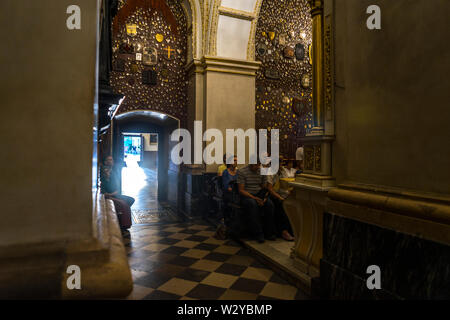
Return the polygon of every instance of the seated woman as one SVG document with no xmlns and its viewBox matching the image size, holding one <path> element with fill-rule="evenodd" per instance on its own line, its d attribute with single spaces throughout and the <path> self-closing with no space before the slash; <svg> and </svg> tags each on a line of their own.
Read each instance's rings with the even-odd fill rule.
<svg viewBox="0 0 450 320">
<path fill-rule="evenodd" d="M 112 169 L 109 167 L 104 167 L 102 171 L 101 178 L 101 192 L 105 197 L 107 199 L 111 199 L 114 203 L 118 216 L 120 226 L 123 234 L 125 235 L 129 233 L 127 230 L 131 227 L 132 223 L 131 218 L 131 210 L 130 208 L 133 202 L 134 204 L 134 199 L 130 197 L 120 195 L 119 191 L 119 187 L 117 181 L 112 173 Z"/>
<path fill-rule="evenodd" d="M 228 155 L 224 154 L 223 159 L 223 164 L 221 164 L 218 168 L 217 174 L 218 176 L 222 176 L 224 171 L 227 169 L 227 164 L 226 162 L 227 156 Z"/>
<path fill-rule="evenodd" d="M 268 176 L 267 181 L 267 189 L 269 190 L 270 198 L 274 205 L 274 221 L 277 231 L 277 235 L 282 237 L 285 241 L 293 241 L 292 230 L 289 220 L 284 210 L 283 206 L 283 202 L 289 195 L 289 191 L 280 188 L 280 183 L 281 173 L 283 169 L 281 166 L 279 170 L 275 175 Z"/>
<path fill-rule="evenodd" d="M 285 167 L 283 166 L 281 170 L 280 177 L 281 178 L 295 178 L 295 177 L 297 170 L 298 169 L 294 168 L 294 160 L 286 160 L 287 163 Z"/>
<path fill-rule="evenodd" d="M 237 176 L 237 157 L 233 155 L 234 163 L 232 164 L 227 164 L 227 169 L 222 172 L 222 185 L 224 192 L 224 193 L 233 191 L 232 190 L 230 184 L 232 181 L 236 181 Z"/>
</svg>

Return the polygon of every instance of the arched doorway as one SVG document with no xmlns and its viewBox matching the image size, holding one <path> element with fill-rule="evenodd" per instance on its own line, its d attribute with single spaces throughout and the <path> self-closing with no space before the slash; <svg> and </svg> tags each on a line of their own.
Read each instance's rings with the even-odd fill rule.
<svg viewBox="0 0 450 320">
<path fill-rule="evenodd" d="M 168 208 L 175 212 L 179 212 L 179 188 L 178 184 L 179 168 L 170 163 L 169 154 L 171 148 L 170 135 L 175 128 L 186 127 L 188 108 L 188 84 L 185 66 L 195 55 L 199 43 L 197 37 L 199 8 L 197 1 L 186 1 L 166 0 L 157 5 L 146 1 L 136 2 L 121 1 L 118 12 L 112 23 L 112 70 L 110 80 L 110 86 L 114 92 L 125 97 L 118 108 L 113 120 L 113 141 L 114 157 L 121 166 L 122 193 L 135 196 L 137 200 L 132 209 L 143 214 L 160 209 L 159 214 Z"/>
<path fill-rule="evenodd" d="M 171 163 L 170 156 L 172 145 L 170 134 L 180 126 L 180 120 L 159 112 L 144 110 L 138 110 L 117 115 L 113 120 L 113 134 L 112 139 L 113 155 L 116 160 L 117 168 L 117 173 L 120 177 L 122 193 L 135 198 L 136 201 L 132 208 L 134 224 L 142 224 L 176 220 L 178 208 L 178 184 L 179 168 Z"/>
</svg>

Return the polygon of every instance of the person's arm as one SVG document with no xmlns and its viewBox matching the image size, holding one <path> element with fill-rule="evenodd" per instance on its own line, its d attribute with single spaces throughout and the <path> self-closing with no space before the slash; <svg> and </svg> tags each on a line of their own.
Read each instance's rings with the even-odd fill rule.
<svg viewBox="0 0 450 320">
<path fill-rule="evenodd" d="M 273 189 L 273 186 L 271 182 L 268 182 L 267 185 L 266 185 L 269 192 L 272 196 L 280 200 L 280 201 L 284 201 L 285 199 Z"/>
<path fill-rule="evenodd" d="M 217 171 L 218 176 L 223 176 L 223 172 L 226 170 L 223 170 L 223 166 L 221 164 L 218 168 L 218 173 Z"/>
<path fill-rule="evenodd" d="M 239 193 L 240 195 L 254 200 L 257 201 L 258 205 L 261 206 L 264 204 L 263 200 L 255 196 L 254 196 L 247 191 L 245 189 L 244 184 L 240 183 L 238 183 L 238 187 Z"/>
<path fill-rule="evenodd" d="M 245 183 L 246 179 L 244 175 L 240 172 L 238 170 L 237 178 L 238 190 L 240 195 L 244 197 L 252 199 L 258 202 L 258 205 L 262 205 L 263 201 L 263 200 L 259 198 L 254 196 L 247 191 L 245 189 Z"/>
<path fill-rule="evenodd" d="M 232 191 L 232 189 L 229 185 L 229 184 L 231 180 L 230 174 L 225 170 L 222 175 L 222 189 L 225 190 Z"/>
</svg>

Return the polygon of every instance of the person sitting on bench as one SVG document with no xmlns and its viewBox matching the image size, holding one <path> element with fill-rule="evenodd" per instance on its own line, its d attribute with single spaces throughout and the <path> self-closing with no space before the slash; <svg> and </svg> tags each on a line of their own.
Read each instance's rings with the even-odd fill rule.
<svg viewBox="0 0 450 320">
<path fill-rule="evenodd" d="M 227 169 L 223 171 L 222 176 L 222 186 L 224 193 L 224 195 L 228 193 L 232 192 L 232 187 L 231 189 L 230 183 L 236 180 L 237 178 L 236 173 L 237 175 L 237 158 L 236 156 L 232 156 L 229 160 L 234 159 L 234 163 L 230 164 L 227 164 Z"/>
<path fill-rule="evenodd" d="M 292 235 L 292 229 L 288 218 L 283 207 L 283 202 L 289 195 L 291 191 L 280 188 L 280 180 L 282 169 L 280 165 L 279 171 L 275 174 L 267 177 L 267 187 L 270 194 L 270 198 L 274 204 L 275 211 L 274 212 L 274 222 L 276 226 L 277 230 L 277 236 L 281 236 L 284 240 L 288 241 L 292 241 L 295 239 Z"/>
<path fill-rule="evenodd" d="M 243 214 L 248 223 L 250 233 L 259 243 L 263 243 L 265 239 L 274 240 L 276 239 L 275 233 L 276 233 L 273 222 L 274 218 L 274 206 L 272 202 L 269 198 L 268 190 L 265 188 L 267 181 L 267 177 L 260 174 L 260 165 L 259 161 L 250 161 L 253 162 L 257 162 L 257 164 L 251 164 L 243 168 L 238 170 L 237 179 L 238 187 L 241 198 L 241 203 L 244 208 Z"/>
<path fill-rule="evenodd" d="M 125 236 L 129 234 L 128 229 L 132 226 L 131 213 L 131 207 L 135 201 L 134 198 L 123 195 L 120 194 L 118 180 L 116 176 L 113 172 L 113 160 L 110 156 L 105 159 L 103 167 L 101 171 L 101 193 L 104 194 L 105 198 L 113 201 L 117 212 L 120 226 L 123 235 Z"/>
</svg>

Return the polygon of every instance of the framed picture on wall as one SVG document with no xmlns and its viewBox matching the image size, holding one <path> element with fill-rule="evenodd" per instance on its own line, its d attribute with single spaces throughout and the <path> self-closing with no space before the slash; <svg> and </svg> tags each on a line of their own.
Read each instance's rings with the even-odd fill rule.
<svg viewBox="0 0 450 320">
<path fill-rule="evenodd" d="M 308 108 L 307 101 L 303 99 L 296 97 L 294 98 L 293 99 L 293 111 L 297 116 L 301 116 L 307 109 Z"/>
<path fill-rule="evenodd" d="M 150 134 L 150 145 L 157 145 L 158 143 L 158 134 Z"/>
</svg>

